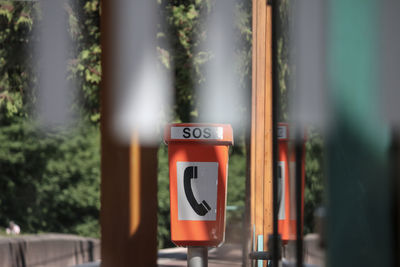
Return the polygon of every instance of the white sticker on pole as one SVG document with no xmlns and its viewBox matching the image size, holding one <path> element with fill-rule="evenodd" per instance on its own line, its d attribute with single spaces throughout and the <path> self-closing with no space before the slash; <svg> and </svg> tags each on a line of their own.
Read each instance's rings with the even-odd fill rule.
<svg viewBox="0 0 400 267">
<path fill-rule="evenodd" d="M 178 214 L 178 220 L 209 221 L 216 221 L 217 203 L 218 171 L 218 162 L 177 162 L 177 180 Z"/>
<path fill-rule="evenodd" d="M 219 140 L 223 139 L 223 127 L 171 127 L 171 139 L 178 139 L 199 140 Z"/>
</svg>

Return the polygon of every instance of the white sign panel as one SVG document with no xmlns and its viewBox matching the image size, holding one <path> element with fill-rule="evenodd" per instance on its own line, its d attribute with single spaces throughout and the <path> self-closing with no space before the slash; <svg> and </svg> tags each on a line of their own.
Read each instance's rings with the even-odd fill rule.
<svg viewBox="0 0 400 267">
<path fill-rule="evenodd" d="M 208 221 L 212 221 L 216 220 L 217 204 L 218 171 L 218 162 L 177 162 L 177 184 L 178 206 L 178 220 Z"/>
<path fill-rule="evenodd" d="M 223 127 L 171 127 L 171 139 L 181 139 L 196 140 L 198 139 L 203 140 L 219 140 L 223 139 Z"/>
<path fill-rule="evenodd" d="M 287 136 L 287 126 L 281 125 L 279 125 L 278 128 L 278 139 L 285 139 L 289 138 Z"/>
<path fill-rule="evenodd" d="M 278 198 L 279 206 L 278 219 L 280 220 L 284 220 L 285 218 L 285 163 L 284 161 L 280 161 L 278 165 Z"/>
</svg>

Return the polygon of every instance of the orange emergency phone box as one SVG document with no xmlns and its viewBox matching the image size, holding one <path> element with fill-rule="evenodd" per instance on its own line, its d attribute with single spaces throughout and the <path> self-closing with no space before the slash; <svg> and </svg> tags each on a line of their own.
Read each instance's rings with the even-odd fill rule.
<svg viewBox="0 0 400 267">
<path fill-rule="evenodd" d="M 281 235 L 282 241 L 286 242 L 290 240 L 296 240 L 296 203 L 295 192 L 296 188 L 295 177 L 295 170 L 296 162 L 294 149 L 290 147 L 289 130 L 289 125 L 286 123 L 278 123 L 278 147 L 279 151 L 278 172 L 278 200 L 279 204 L 278 219 L 278 230 Z M 301 179 L 302 183 L 302 214 L 304 214 L 304 197 L 305 175 L 305 147 L 303 142 L 303 152 L 301 165 L 302 171 L 302 175 Z"/>
<path fill-rule="evenodd" d="M 225 232 L 225 214 L 227 187 L 229 148 L 233 143 L 233 135 L 231 126 L 224 124 L 206 124 L 184 123 L 166 125 L 164 136 L 165 141 L 168 147 L 170 186 L 171 240 L 178 246 L 218 246 L 223 243 Z"/>
</svg>

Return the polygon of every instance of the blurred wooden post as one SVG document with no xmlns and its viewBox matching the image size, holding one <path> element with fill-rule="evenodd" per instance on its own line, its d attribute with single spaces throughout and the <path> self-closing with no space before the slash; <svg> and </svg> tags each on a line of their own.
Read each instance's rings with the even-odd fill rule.
<svg viewBox="0 0 400 267">
<path fill-rule="evenodd" d="M 264 235 L 264 250 L 267 250 L 267 236 L 273 232 L 272 187 L 272 152 L 273 148 L 272 143 L 272 41 L 272 26 L 271 19 L 272 11 L 266 0 L 253 0 L 253 39 L 252 102 L 252 122 L 251 145 L 251 169 L 250 173 L 251 177 L 251 228 L 255 229 L 256 243 L 254 250 L 257 250 L 257 235 Z"/>
<path fill-rule="evenodd" d="M 142 147 L 137 137 L 133 138 L 131 145 L 123 144 L 117 141 L 111 131 L 113 96 L 113 71 L 112 60 L 116 46 L 111 34 L 115 31 L 112 27 L 113 1 L 102 0 L 101 5 L 102 14 L 101 19 L 102 69 L 103 73 L 101 91 L 101 190 L 101 247 L 102 267 L 149 266 L 156 266 L 157 256 L 157 147 Z"/>
</svg>

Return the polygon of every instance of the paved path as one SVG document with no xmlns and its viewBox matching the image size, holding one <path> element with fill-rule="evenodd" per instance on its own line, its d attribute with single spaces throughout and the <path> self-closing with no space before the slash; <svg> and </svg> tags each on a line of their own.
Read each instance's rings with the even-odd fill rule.
<svg viewBox="0 0 400 267">
<path fill-rule="evenodd" d="M 230 266 L 234 267 L 238 266 L 242 266 L 242 254 L 241 245 L 237 244 L 225 244 L 219 248 L 213 248 L 209 250 L 208 255 L 208 267 L 217 267 Z M 159 251 L 158 256 L 158 266 L 160 267 L 187 266 L 187 248 L 170 248 L 168 249 L 164 249 Z"/>
<path fill-rule="evenodd" d="M 208 251 L 208 267 L 221 267 L 225 266 L 236 267 L 242 266 L 242 254 L 241 245 L 237 244 L 225 244 L 219 248 L 213 248 Z M 158 262 L 157 260 L 158 267 L 172 267 L 187 266 L 187 248 L 175 247 L 177 248 L 171 248 L 159 250 L 158 255 Z M 77 267 L 99 267 L 101 262 L 96 262 L 94 263 L 90 263 L 74 266 Z"/>
</svg>

